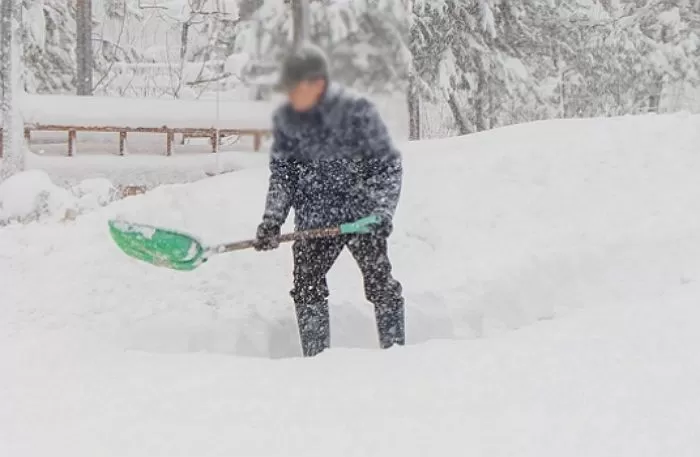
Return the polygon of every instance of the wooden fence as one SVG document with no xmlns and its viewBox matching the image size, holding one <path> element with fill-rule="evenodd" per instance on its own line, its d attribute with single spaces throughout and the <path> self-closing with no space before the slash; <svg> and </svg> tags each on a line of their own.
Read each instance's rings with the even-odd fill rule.
<svg viewBox="0 0 700 457">
<path fill-rule="evenodd" d="M 44 131 L 53 132 L 67 132 L 67 155 L 70 157 L 74 156 L 78 132 L 107 133 L 114 133 L 119 135 L 119 155 L 125 155 L 127 137 L 128 133 L 142 133 L 165 134 L 166 138 L 166 156 L 172 156 L 173 150 L 174 138 L 176 134 L 181 134 L 187 137 L 209 138 L 214 153 L 219 152 L 221 138 L 232 136 L 253 136 L 254 151 L 260 151 L 263 140 L 271 135 L 270 130 L 260 129 L 234 129 L 230 128 L 220 129 L 184 128 L 169 128 L 165 126 L 159 128 L 145 127 L 88 126 L 68 125 L 27 125 L 24 129 L 24 138 L 30 143 L 32 132 Z M 0 128 L 0 157 L 3 156 L 2 140 L 4 133 Z"/>
<path fill-rule="evenodd" d="M 219 152 L 222 137 L 249 136 L 253 138 L 253 147 L 258 152 L 261 148 L 263 139 L 271 135 L 272 117 L 275 106 L 273 102 L 225 99 L 218 102 L 211 100 L 181 100 L 114 97 L 82 97 L 63 95 L 24 94 L 19 100 L 24 124 L 24 137 L 30 141 L 33 133 L 42 131 L 65 132 L 67 136 L 67 156 L 75 155 L 78 132 L 109 133 L 119 135 L 119 155 L 125 155 L 127 135 L 137 133 L 164 134 L 166 143 L 165 155 L 172 155 L 175 134 L 182 134 L 184 138 L 190 137 L 209 138 L 213 152 Z M 0 140 L 3 133 L 0 128 Z"/>
</svg>

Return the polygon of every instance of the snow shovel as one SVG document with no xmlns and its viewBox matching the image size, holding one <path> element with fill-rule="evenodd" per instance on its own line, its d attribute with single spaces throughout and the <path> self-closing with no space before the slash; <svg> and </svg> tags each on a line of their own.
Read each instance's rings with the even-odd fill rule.
<svg viewBox="0 0 700 457">
<path fill-rule="evenodd" d="M 207 246 L 196 237 L 182 232 L 147 225 L 116 220 L 110 220 L 108 224 L 111 236 L 120 249 L 129 256 L 156 266 L 182 271 L 190 271 L 196 269 L 214 255 L 229 252 L 253 248 L 255 240 L 246 240 L 212 246 Z M 379 218 L 375 216 L 370 216 L 354 222 L 332 227 L 294 232 L 280 235 L 278 239 L 280 243 L 313 238 L 331 237 L 347 234 L 366 234 L 371 232 L 373 226 L 379 222 Z"/>
</svg>

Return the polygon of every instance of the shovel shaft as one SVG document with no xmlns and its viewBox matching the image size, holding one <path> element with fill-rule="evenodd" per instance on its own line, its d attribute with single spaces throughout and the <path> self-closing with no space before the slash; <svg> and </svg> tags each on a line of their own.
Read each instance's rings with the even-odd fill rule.
<svg viewBox="0 0 700 457">
<path fill-rule="evenodd" d="M 206 262 L 210 256 L 228 252 L 254 248 L 256 240 L 246 240 L 206 247 L 197 237 L 184 233 L 168 229 L 116 220 L 109 220 L 109 226 L 110 234 L 117 245 L 128 255 L 139 260 L 158 266 L 181 271 L 191 271 Z M 281 235 L 277 238 L 280 243 L 316 238 L 330 238 L 342 235 L 371 233 L 372 228 L 378 221 L 377 216 L 369 216 L 362 219 L 335 227 L 321 228 L 294 232 Z"/>
<path fill-rule="evenodd" d="M 340 227 L 331 227 L 329 228 L 314 229 L 302 231 L 298 231 L 280 235 L 277 240 L 281 243 L 290 242 L 306 239 L 330 237 L 340 236 L 341 232 Z M 230 243 L 222 244 L 212 248 L 211 251 L 218 254 L 223 253 L 253 248 L 255 244 L 255 240 L 244 240 Z"/>
</svg>

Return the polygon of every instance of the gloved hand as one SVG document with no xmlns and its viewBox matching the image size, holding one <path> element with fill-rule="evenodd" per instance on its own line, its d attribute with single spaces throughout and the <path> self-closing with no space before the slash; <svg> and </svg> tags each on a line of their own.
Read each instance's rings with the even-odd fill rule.
<svg viewBox="0 0 700 457">
<path fill-rule="evenodd" d="M 279 247 L 280 244 L 278 238 L 280 234 L 281 230 L 280 226 L 269 222 L 262 222 L 257 229 L 254 247 L 256 251 L 266 251 L 273 250 Z"/>
<path fill-rule="evenodd" d="M 388 238 L 393 231 L 393 224 L 391 218 L 386 216 L 381 215 L 377 215 L 379 219 L 378 223 L 372 225 L 372 234 L 384 238 Z"/>
</svg>

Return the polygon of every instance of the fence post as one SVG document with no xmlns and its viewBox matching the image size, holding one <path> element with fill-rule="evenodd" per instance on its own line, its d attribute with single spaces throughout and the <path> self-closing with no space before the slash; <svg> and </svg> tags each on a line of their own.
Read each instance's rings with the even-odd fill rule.
<svg viewBox="0 0 700 457">
<path fill-rule="evenodd" d="M 220 130 L 216 129 L 211 138 L 212 147 L 212 151 L 213 153 L 217 153 L 219 152 L 220 144 Z"/>
<path fill-rule="evenodd" d="M 166 155 L 168 156 L 172 156 L 173 151 L 173 147 L 174 133 L 172 130 L 168 129 L 167 131 L 166 138 Z"/>
<path fill-rule="evenodd" d="M 74 156 L 74 152 L 76 140 L 77 138 L 77 134 L 76 130 L 69 130 L 68 135 L 68 154 L 69 158 Z"/>
<path fill-rule="evenodd" d="M 121 131 L 119 135 L 119 155 L 124 157 L 125 153 L 125 148 L 127 136 L 127 132 L 125 131 Z"/>
</svg>

